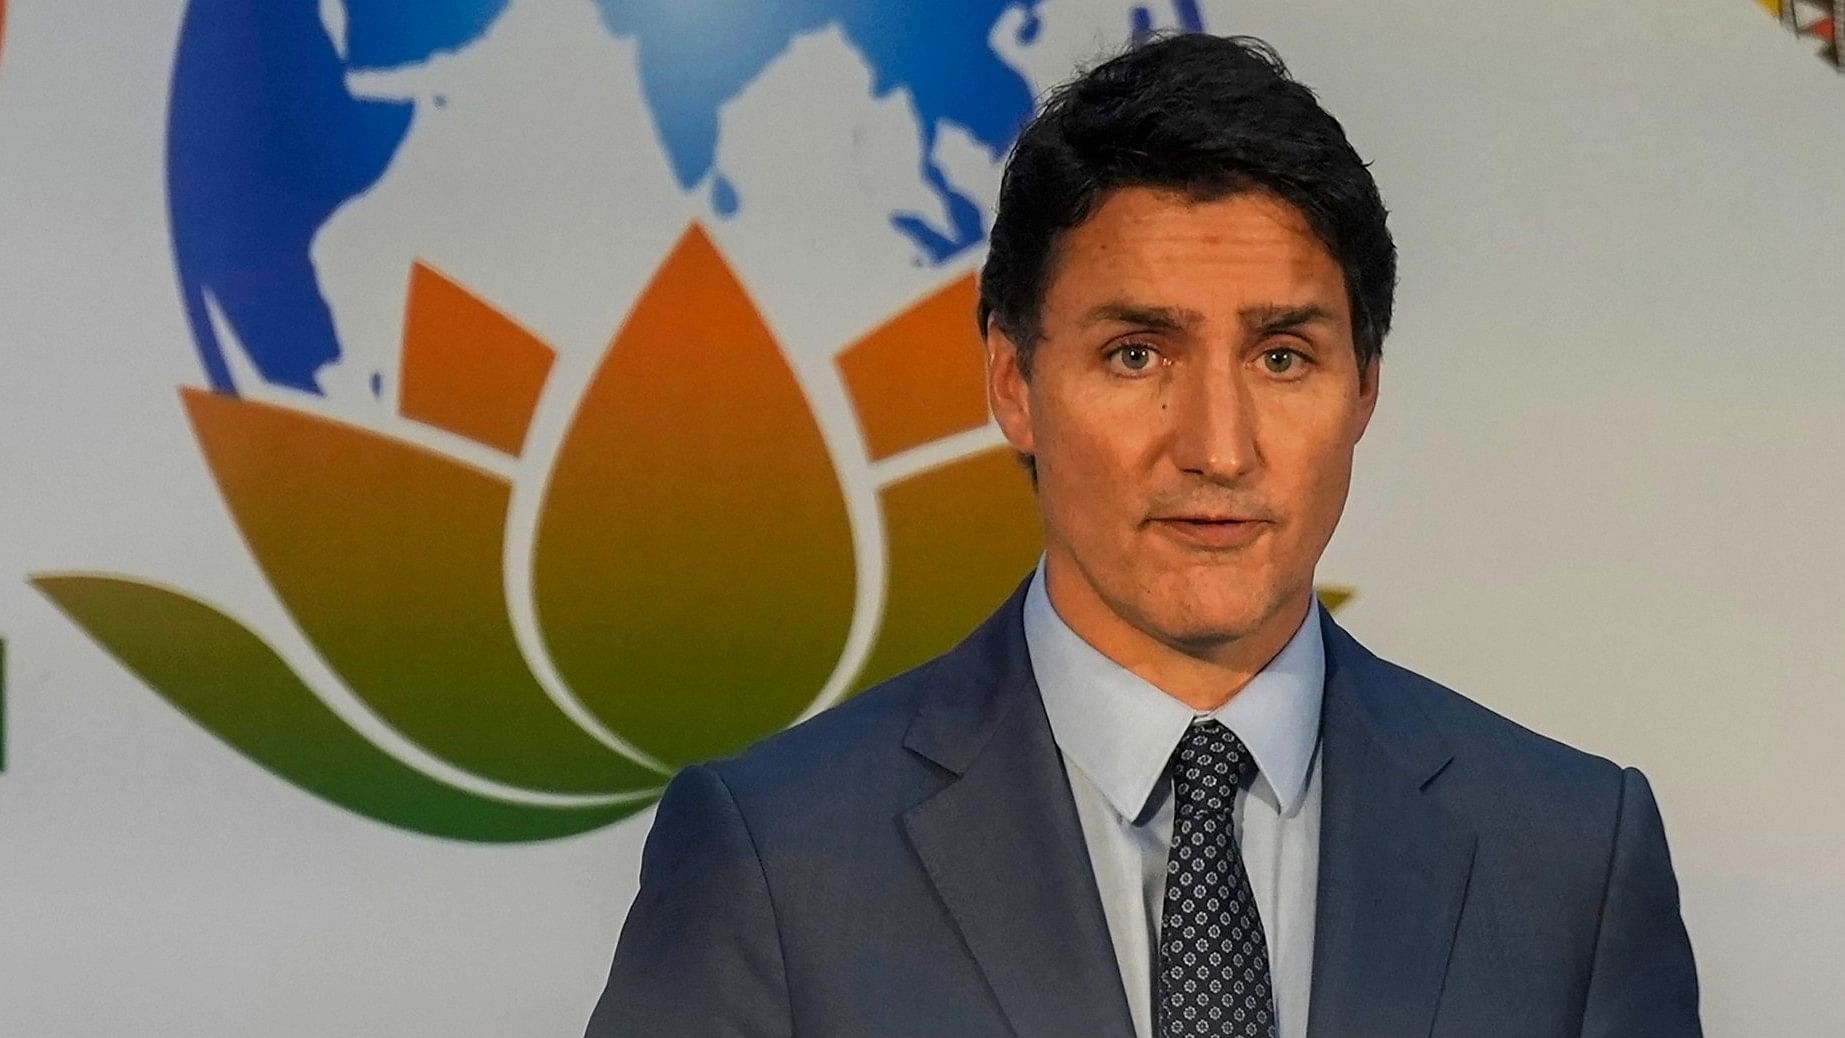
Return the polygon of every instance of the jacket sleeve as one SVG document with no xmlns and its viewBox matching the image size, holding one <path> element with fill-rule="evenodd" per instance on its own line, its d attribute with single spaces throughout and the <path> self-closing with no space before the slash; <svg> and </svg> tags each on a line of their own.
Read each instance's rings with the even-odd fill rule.
<svg viewBox="0 0 1845 1038">
<path fill-rule="evenodd" d="M 585 1038 L 787 1038 L 793 1031 L 779 936 L 764 871 L 743 817 L 724 780 L 708 767 L 694 766 L 682 771 L 666 788 L 644 850 L 639 892 L 622 928 L 608 982 L 590 1021 Z"/>
<path fill-rule="evenodd" d="M 1647 781 L 1638 770 L 1626 769 L 1581 1033 L 1584 1038 L 1698 1038 L 1701 1034 L 1698 1005 L 1698 987 L 1691 945 L 1681 918 L 1678 891 L 1660 814 Z"/>
</svg>

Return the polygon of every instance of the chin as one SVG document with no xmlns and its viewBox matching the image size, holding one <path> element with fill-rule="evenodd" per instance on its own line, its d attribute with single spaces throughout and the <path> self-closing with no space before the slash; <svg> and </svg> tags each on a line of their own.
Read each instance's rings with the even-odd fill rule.
<svg viewBox="0 0 1845 1038">
<path fill-rule="evenodd" d="M 1171 644 L 1188 648 L 1204 648 L 1237 641 L 1257 631 L 1274 613 L 1278 604 L 1265 595 L 1229 592 L 1221 588 L 1199 588 L 1187 581 L 1179 581 L 1176 586 L 1169 585 L 1144 605 L 1149 626 Z"/>
</svg>

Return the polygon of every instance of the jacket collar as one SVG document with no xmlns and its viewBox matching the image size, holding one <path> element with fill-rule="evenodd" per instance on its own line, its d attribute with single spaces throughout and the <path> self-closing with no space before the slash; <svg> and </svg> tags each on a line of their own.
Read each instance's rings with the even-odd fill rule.
<svg viewBox="0 0 1845 1038">
<path fill-rule="evenodd" d="M 1453 765 L 1456 756 L 1434 722 L 1420 708 L 1421 680 L 1375 657 L 1330 619 L 1325 628 L 1328 668 L 1322 727 L 1322 818 L 1309 1038 L 1341 1038 L 1353 1034 L 1390 1038 L 1425 1038 L 1433 1025 L 1474 860 L 1476 838 L 1472 828 L 1443 802 L 1441 778 Z"/>
<path fill-rule="evenodd" d="M 1014 1032 L 1022 1038 L 1064 1038 L 1076 1034 L 1132 1038 L 1133 1026 L 1070 789 L 1029 664 L 1022 631 L 1023 585 L 990 620 L 940 662 L 936 684 L 914 718 L 904 745 L 950 773 L 950 782 L 902 817 L 909 839 Z"/>
</svg>

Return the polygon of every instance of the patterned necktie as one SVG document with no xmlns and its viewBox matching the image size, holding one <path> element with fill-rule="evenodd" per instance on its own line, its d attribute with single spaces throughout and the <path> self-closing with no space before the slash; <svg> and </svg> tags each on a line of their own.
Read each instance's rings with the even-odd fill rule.
<svg viewBox="0 0 1845 1038">
<path fill-rule="evenodd" d="M 1160 932 L 1157 983 L 1157 1034 L 1163 1038 L 1274 1038 L 1275 1024 L 1265 935 L 1231 823 L 1236 794 L 1255 775 L 1256 765 L 1246 746 L 1227 728 L 1215 720 L 1191 725 L 1170 763 L 1175 811 Z"/>
</svg>

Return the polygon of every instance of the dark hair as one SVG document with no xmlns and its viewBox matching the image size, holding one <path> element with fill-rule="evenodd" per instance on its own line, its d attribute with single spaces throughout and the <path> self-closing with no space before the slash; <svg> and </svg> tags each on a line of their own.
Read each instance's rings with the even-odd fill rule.
<svg viewBox="0 0 1845 1038">
<path fill-rule="evenodd" d="M 978 321 L 983 336 L 992 322 L 1018 345 L 1020 369 L 1029 376 L 1031 351 L 1041 334 L 1041 306 L 1062 234 L 1084 222 L 1110 191 L 1126 187 L 1160 187 L 1207 201 L 1246 191 L 1269 191 L 1297 208 L 1343 270 L 1360 370 L 1379 355 L 1390 324 L 1396 276 L 1396 253 L 1375 181 L 1334 118 L 1320 107 L 1310 89 L 1292 79 L 1278 55 L 1261 39 L 1193 34 L 1154 39 L 1106 62 L 1056 89 L 1041 112 L 1022 130 L 1005 169 L 979 292 Z"/>
</svg>

